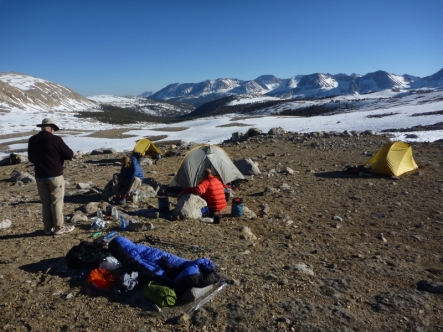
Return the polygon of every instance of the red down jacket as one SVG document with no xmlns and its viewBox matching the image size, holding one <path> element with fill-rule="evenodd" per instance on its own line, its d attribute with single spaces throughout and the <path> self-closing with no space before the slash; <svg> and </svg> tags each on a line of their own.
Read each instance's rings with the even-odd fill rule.
<svg viewBox="0 0 443 332">
<path fill-rule="evenodd" d="M 224 190 L 224 185 L 216 176 L 210 175 L 195 187 L 186 189 L 182 192 L 184 194 L 188 193 L 201 196 L 207 203 L 209 209 L 214 212 L 220 211 L 226 208 L 227 205 Z"/>
</svg>

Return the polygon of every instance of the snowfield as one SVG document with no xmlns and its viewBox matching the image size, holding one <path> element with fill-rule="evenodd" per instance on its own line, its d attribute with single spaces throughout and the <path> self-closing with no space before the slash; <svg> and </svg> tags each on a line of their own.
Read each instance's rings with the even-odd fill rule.
<svg viewBox="0 0 443 332">
<path fill-rule="evenodd" d="M 75 151 L 82 150 L 90 151 L 97 148 L 113 148 L 119 151 L 131 150 L 137 140 L 149 136 L 167 135 L 166 140 L 182 140 L 186 142 L 192 142 L 218 144 L 231 137 L 232 132 L 245 132 L 252 127 L 260 128 L 264 133 L 275 127 L 281 127 L 288 131 L 304 133 L 304 132 L 335 131 L 339 132 L 355 130 L 359 131 L 372 130 L 377 132 L 394 128 L 408 128 L 419 125 L 430 125 L 443 121 L 443 114 L 416 116 L 411 115 L 443 111 L 443 91 L 413 94 L 405 93 L 395 94 L 390 90 L 369 95 L 349 97 L 338 97 L 331 100 L 289 102 L 274 108 L 263 110 L 259 116 L 242 118 L 233 114 L 187 121 L 171 125 L 142 123 L 125 126 L 126 134 L 135 136 L 110 139 L 85 137 L 93 132 L 122 127 L 74 117 L 75 112 L 59 110 L 53 111 L 12 109 L 9 113 L 0 113 L 0 135 L 25 133 L 21 140 L 29 138 L 32 131 L 38 132 L 37 125 L 46 117 L 51 117 L 63 129 L 60 133 L 67 144 Z M 311 117 L 292 117 L 274 115 L 282 109 L 294 109 L 322 103 L 348 103 L 353 107 L 343 113 Z M 394 133 L 393 140 L 431 142 L 443 138 L 443 130 L 412 132 Z M 98 96 L 89 98 L 101 102 L 127 103 L 131 98 L 107 96 Z M 18 142 L 19 138 L 7 138 L 0 139 L 0 144 L 11 142 L 8 149 L 25 149 L 28 143 Z M 267 101 L 267 97 L 238 99 L 231 104 L 236 104 Z M 166 127 L 189 127 L 183 131 L 164 131 L 152 130 Z M 415 134 L 418 138 L 405 138 L 409 134 Z M 8 154 L 8 150 L 0 151 L 0 155 Z"/>
</svg>

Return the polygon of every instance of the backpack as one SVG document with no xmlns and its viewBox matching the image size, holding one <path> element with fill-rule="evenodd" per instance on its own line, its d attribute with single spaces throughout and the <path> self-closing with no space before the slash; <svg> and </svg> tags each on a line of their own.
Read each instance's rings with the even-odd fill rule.
<svg viewBox="0 0 443 332">
<path fill-rule="evenodd" d="M 12 152 L 9 156 L 10 164 L 19 164 L 21 161 L 20 157 L 17 155 L 13 153 Z"/>
<path fill-rule="evenodd" d="M 98 268 L 103 259 L 109 255 L 109 250 L 101 244 L 93 242 L 82 241 L 79 245 L 72 247 L 68 252 L 66 256 L 68 268 Z"/>
</svg>

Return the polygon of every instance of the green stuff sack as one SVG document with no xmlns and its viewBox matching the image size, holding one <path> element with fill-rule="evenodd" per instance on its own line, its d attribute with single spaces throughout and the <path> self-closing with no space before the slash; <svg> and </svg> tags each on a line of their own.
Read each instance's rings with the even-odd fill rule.
<svg viewBox="0 0 443 332">
<path fill-rule="evenodd" d="M 149 300 L 154 303 L 162 307 L 170 306 L 174 306 L 176 302 L 177 298 L 176 294 L 174 290 L 164 285 L 154 281 L 152 281 L 147 285 L 146 285 L 143 291 L 144 296 Z"/>
</svg>

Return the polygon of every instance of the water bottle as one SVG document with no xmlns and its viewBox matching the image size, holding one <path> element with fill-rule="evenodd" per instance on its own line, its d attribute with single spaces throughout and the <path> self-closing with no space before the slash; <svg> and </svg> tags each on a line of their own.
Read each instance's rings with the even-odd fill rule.
<svg viewBox="0 0 443 332">
<path fill-rule="evenodd" d="M 112 211 L 111 214 L 114 221 L 118 221 L 119 215 L 118 216 L 118 211 L 116 207 L 112 207 Z"/>
<path fill-rule="evenodd" d="M 132 196 L 133 203 L 137 203 L 138 201 L 138 191 L 136 190 L 134 190 Z"/>
<path fill-rule="evenodd" d="M 117 235 L 117 231 L 111 231 L 111 232 L 105 235 L 103 239 L 105 242 L 109 242 Z"/>
<path fill-rule="evenodd" d="M 123 215 L 120 215 L 120 228 L 123 230 L 125 230 L 127 226 L 127 224 L 126 220 L 125 220 Z"/>
<path fill-rule="evenodd" d="M 103 219 L 103 214 L 101 209 L 99 207 L 97 210 L 97 216 L 99 219 Z"/>
</svg>

